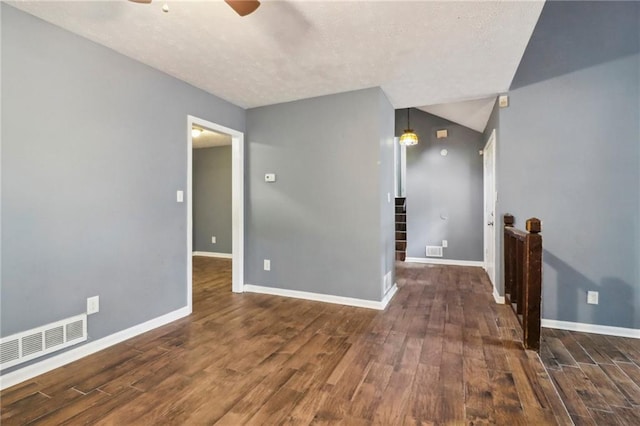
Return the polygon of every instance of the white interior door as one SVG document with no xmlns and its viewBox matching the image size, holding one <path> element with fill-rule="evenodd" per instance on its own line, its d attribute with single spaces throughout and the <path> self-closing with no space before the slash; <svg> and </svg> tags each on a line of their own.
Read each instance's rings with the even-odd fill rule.
<svg viewBox="0 0 640 426">
<path fill-rule="evenodd" d="M 495 243 L 496 221 L 495 215 L 496 203 L 495 178 L 495 129 L 491 134 L 483 152 L 484 174 L 484 257 L 485 269 L 495 290 Z"/>
</svg>

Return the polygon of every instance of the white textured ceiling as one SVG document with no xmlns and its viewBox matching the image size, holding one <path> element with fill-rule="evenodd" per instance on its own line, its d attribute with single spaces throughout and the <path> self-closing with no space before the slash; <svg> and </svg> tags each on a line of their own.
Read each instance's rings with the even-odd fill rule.
<svg viewBox="0 0 640 426">
<path fill-rule="evenodd" d="M 429 113 L 449 120 L 470 128 L 479 132 L 483 132 L 489 119 L 496 100 L 495 96 L 487 98 L 458 102 L 433 105 L 429 106 L 419 107 L 417 108 Z"/>
<path fill-rule="evenodd" d="M 193 145 L 193 149 L 197 149 L 215 147 L 223 146 L 232 144 L 232 138 L 228 135 L 197 127 L 203 131 L 199 136 L 192 138 Z"/>
<path fill-rule="evenodd" d="M 10 2 L 16 7 L 147 64 L 240 106 L 246 108 L 377 86 L 382 87 L 395 108 L 429 105 L 490 96 L 508 89 L 542 8 L 544 1 L 350 1 L 263 1 L 261 7 L 251 15 L 241 18 L 222 1 L 169 1 L 170 13 L 161 12 L 163 2 L 157 0 L 149 5 L 120 0 L 104 2 L 88 1 L 50 2 Z"/>
</svg>

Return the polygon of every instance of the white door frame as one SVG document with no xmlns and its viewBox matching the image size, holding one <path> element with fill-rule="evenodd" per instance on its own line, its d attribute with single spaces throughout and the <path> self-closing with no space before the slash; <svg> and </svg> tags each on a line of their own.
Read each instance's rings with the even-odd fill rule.
<svg viewBox="0 0 640 426">
<path fill-rule="evenodd" d="M 406 146 L 399 143 L 399 137 L 394 137 L 394 189 L 395 197 L 406 197 Z"/>
<path fill-rule="evenodd" d="M 192 312 L 192 283 L 193 275 L 192 260 L 193 252 L 192 248 L 193 242 L 193 199 L 192 195 L 193 183 L 193 162 L 192 153 L 193 143 L 191 130 L 194 124 L 220 133 L 230 135 L 232 139 L 232 272 L 232 291 L 238 293 L 243 292 L 244 284 L 244 151 L 244 133 L 194 116 L 188 115 L 187 136 L 188 144 L 187 187 L 187 298 L 189 312 Z"/>
<path fill-rule="evenodd" d="M 496 209 L 497 193 L 495 189 L 496 175 L 496 132 L 494 128 L 483 150 L 483 188 L 484 208 L 483 212 L 484 248 L 484 269 L 489 273 L 489 267 L 492 267 L 494 277 L 489 274 L 495 295 L 497 290 L 495 281 L 496 269 L 496 249 L 495 238 L 498 225 L 498 221 L 495 215 Z M 493 264 L 490 266 L 487 257 L 489 246 L 487 227 L 487 222 L 493 218 L 493 235 Z M 485 167 L 487 154 L 492 156 L 492 168 L 491 173 L 493 181 L 493 188 L 486 188 L 490 184 L 487 181 Z M 494 212 L 494 217 L 489 219 L 486 215 L 488 203 L 493 203 L 491 210 Z M 490 200 L 487 199 L 487 194 L 490 190 L 494 193 Z"/>
</svg>

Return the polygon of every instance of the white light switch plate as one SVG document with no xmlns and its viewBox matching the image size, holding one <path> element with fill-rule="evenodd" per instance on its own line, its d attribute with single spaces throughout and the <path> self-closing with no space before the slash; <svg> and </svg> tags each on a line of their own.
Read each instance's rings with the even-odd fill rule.
<svg viewBox="0 0 640 426">
<path fill-rule="evenodd" d="M 442 246 L 443 248 L 447 248 L 448 246 L 448 240 L 442 240 Z"/>
<path fill-rule="evenodd" d="M 93 314 L 99 312 L 99 296 L 95 296 L 87 299 L 87 313 L 88 315 Z"/>
<path fill-rule="evenodd" d="M 184 200 L 184 191 L 180 190 L 178 190 L 176 194 L 176 199 L 178 203 L 182 203 Z"/>
<path fill-rule="evenodd" d="M 268 259 L 264 259 L 264 270 L 266 271 L 270 271 L 271 267 L 270 264 L 270 260 Z"/>
</svg>

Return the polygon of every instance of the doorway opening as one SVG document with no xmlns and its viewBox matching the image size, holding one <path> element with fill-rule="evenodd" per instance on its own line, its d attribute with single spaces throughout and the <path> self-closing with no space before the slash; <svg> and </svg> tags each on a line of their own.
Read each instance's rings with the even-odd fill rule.
<svg viewBox="0 0 640 426">
<path fill-rule="evenodd" d="M 193 305 L 193 267 L 192 263 L 194 240 L 193 171 L 193 154 L 194 140 L 201 135 L 195 135 L 193 128 L 211 132 L 211 143 L 221 143 L 230 139 L 231 155 L 231 247 L 232 269 L 232 282 L 231 291 L 238 293 L 243 292 L 244 282 L 243 272 L 244 268 L 244 133 L 189 115 L 187 130 L 188 149 L 187 180 L 187 261 L 187 300 L 190 313 Z M 214 236 L 209 236 L 212 242 Z"/>
</svg>

